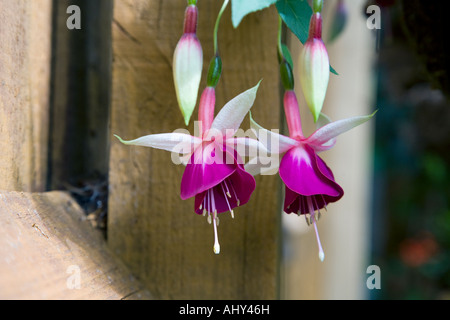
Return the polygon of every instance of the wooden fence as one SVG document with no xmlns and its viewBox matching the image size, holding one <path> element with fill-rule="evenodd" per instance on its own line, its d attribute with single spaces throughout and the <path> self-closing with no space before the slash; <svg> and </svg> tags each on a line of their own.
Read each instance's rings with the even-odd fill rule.
<svg viewBox="0 0 450 320">
<path fill-rule="evenodd" d="M 93 299 L 145 298 L 168 299 L 272 299 L 279 297 L 280 215 L 279 179 L 275 176 L 258 178 L 257 188 L 250 203 L 236 211 L 235 219 L 224 216 L 220 225 L 222 252 L 218 257 L 212 253 L 213 230 L 204 219 L 194 213 L 192 200 L 181 201 L 179 191 L 183 167 L 172 164 L 170 154 L 145 148 L 126 147 L 111 139 L 113 132 L 127 139 L 153 133 L 171 132 L 184 126 L 176 102 L 171 68 L 173 51 L 181 34 L 186 1 L 110 0 L 89 1 L 43 0 L 0 0 L 0 130 L 2 137 L 0 141 L 0 298 L 13 299 L 31 298 L 58 299 L 86 298 Z M 217 91 L 217 106 L 221 107 L 228 100 L 264 79 L 253 112 L 267 126 L 278 129 L 280 120 L 279 80 L 276 51 L 277 23 L 276 10 L 272 9 L 248 16 L 237 30 L 231 26 L 229 9 L 221 25 L 220 36 L 224 73 Z M 80 205 L 73 200 L 73 190 L 108 182 L 108 203 L 99 203 L 99 211 L 108 206 L 107 241 L 92 228 Z M 204 49 L 205 69 L 213 53 L 212 32 L 214 22 L 221 5 L 220 1 L 200 1 L 199 37 Z M 68 29 L 66 23 L 70 15 L 66 10 L 73 3 L 81 9 L 81 29 Z"/>
</svg>

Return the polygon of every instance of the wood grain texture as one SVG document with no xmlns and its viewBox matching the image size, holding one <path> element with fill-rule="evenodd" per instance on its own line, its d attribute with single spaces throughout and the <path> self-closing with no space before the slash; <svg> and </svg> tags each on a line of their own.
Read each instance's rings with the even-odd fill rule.
<svg viewBox="0 0 450 320">
<path fill-rule="evenodd" d="M 184 167 L 172 164 L 170 153 L 141 147 L 128 147 L 114 141 L 111 148 L 108 238 L 109 245 L 141 279 L 158 299 L 274 299 L 278 297 L 280 197 L 278 176 L 257 177 L 257 188 L 248 204 L 236 210 L 234 221 L 228 213 L 221 216 L 219 235 L 222 251 L 219 256 L 213 255 L 213 229 L 204 218 L 195 214 L 193 199 L 182 201 L 180 197 L 180 184 Z M 177 105 L 172 75 L 172 56 L 182 31 L 186 1 L 116 0 L 113 21 L 113 65 L 112 132 L 126 139 L 136 138 L 148 134 L 171 132 L 184 126 L 182 117 Z M 220 26 L 219 41 L 224 70 L 217 89 L 216 111 L 233 97 L 257 84 L 259 80 L 263 79 L 253 110 L 255 117 L 267 128 L 279 128 L 280 115 L 279 77 L 276 50 L 278 16 L 273 8 L 247 16 L 237 30 L 232 27 L 229 7 Z M 207 68 L 213 55 L 212 30 L 222 1 L 199 1 L 199 22 L 198 35 L 204 50 L 204 73 L 200 90 L 204 89 Z M 241 128 L 248 129 L 249 123 L 247 118 Z M 189 129 L 193 134 L 192 123 Z"/>
<path fill-rule="evenodd" d="M 0 0 L 0 20 L 2 24 L 0 31 L 0 132 L 1 138 L 0 143 L 0 188 L 8 190 L 43 191 L 45 186 L 47 158 L 48 120 L 48 106 L 50 74 L 51 42 L 51 0 L 40 0 L 32 1 L 22 0 L 16 1 Z"/>
<path fill-rule="evenodd" d="M 0 299 L 52 299 L 63 300 L 84 299 L 88 300 L 125 299 L 150 299 L 150 295 L 137 281 L 123 264 L 110 253 L 102 236 L 91 227 L 80 207 L 64 192 L 38 193 L 8 192 L 0 191 L 0 270 Z M 75 280 L 79 276 L 79 283 Z"/>
</svg>

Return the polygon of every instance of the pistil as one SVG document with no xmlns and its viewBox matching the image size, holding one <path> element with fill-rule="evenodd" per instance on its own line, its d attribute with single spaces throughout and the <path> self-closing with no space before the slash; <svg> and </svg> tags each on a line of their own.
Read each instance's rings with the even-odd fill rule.
<svg viewBox="0 0 450 320">
<path fill-rule="evenodd" d="M 311 197 L 307 197 L 307 201 L 309 209 L 310 216 L 312 221 L 311 222 L 314 226 L 317 242 L 319 250 L 319 259 L 322 261 L 324 261 L 325 256 L 321 243 L 317 226 L 317 220 L 316 220 L 314 208 L 312 202 Z"/>
</svg>

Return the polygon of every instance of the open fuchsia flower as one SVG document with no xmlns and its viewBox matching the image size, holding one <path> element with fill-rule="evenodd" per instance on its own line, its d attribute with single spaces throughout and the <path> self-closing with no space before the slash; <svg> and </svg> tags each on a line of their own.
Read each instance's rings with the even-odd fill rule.
<svg viewBox="0 0 450 320">
<path fill-rule="evenodd" d="M 330 69 L 330 64 L 327 50 L 322 38 L 322 17 L 320 12 L 321 7 L 314 10 L 320 10 L 317 12 L 315 11 L 312 16 L 310 23 L 309 36 L 300 55 L 299 62 L 300 81 L 308 107 L 313 115 L 315 123 L 318 121 L 325 99 L 329 81 Z"/>
<path fill-rule="evenodd" d="M 173 73 L 174 81 L 178 103 L 187 126 L 197 103 L 199 87 L 201 79 L 203 64 L 203 53 L 201 44 L 196 35 L 198 15 L 198 9 L 195 4 L 195 1 L 191 1 L 185 12 L 184 32 L 176 47 L 173 58 Z"/>
<path fill-rule="evenodd" d="M 251 118 L 251 127 L 264 145 L 266 141 L 272 141 L 272 147 L 265 144 L 270 154 L 283 154 L 279 169 L 279 174 L 285 185 L 284 211 L 289 214 L 294 213 L 305 216 L 308 224 L 314 224 L 319 250 L 319 257 L 323 262 L 324 254 L 319 236 L 316 222 L 320 216 L 320 210 L 324 208 L 330 203 L 338 201 L 343 195 L 343 189 L 335 182 L 333 174 L 330 169 L 317 153 L 331 149 L 335 145 L 337 136 L 371 119 L 374 114 L 367 116 L 357 117 L 331 122 L 322 114 L 318 123 L 327 123 L 308 137 L 303 136 L 298 102 L 294 90 L 286 90 L 284 98 L 284 107 L 290 135 L 289 137 L 264 129 Z M 273 149 L 273 141 L 278 141 Z"/>
<path fill-rule="evenodd" d="M 239 95 L 227 103 L 214 119 L 215 91 L 214 86 L 208 86 L 204 91 L 201 98 L 199 109 L 198 136 L 176 132 L 172 133 L 148 135 L 131 141 L 125 141 L 116 136 L 123 144 L 151 147 L 166 150 L 176 154 L 182 154 L 182 161 L 186 166 L 181 183 L 181 198 L 184 200 L 195 197 L 195 213 L 207 216 L 209 223 L 213 223 L 215 239 L 213 251 L 217 254 L 221 253 L 218 239 L 217 228 L 219 221 L 218 214 L 229 211 L 234 218 L 233 209 L 247 203 L 255 188 L 255 180 L 253 176 L 245 171 L 243 158 L 265 149 L 259 141 L 245 137 L 234 137 L 240 125 L 254 103 L 259 84 Z"/>
</svg>

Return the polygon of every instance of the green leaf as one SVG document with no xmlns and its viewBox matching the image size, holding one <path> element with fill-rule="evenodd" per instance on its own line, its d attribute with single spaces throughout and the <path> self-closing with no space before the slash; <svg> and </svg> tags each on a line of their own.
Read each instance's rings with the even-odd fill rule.
<svg viewBox="0 0 450 320">
<path fill-rule="evenodd" d="M 276 4 L 277 9 L 280 15 L 284 22 L 287 26 L 296 36 L 302 44 L 305 44 L 308 38 L 309 34 L 309 28 L 311 17 L 313 12 L 307 0 L 279 0 Z M 333 74 L 338 75 L 334 68 L 330 66 L 330 70 Z"/>
<path fill-rule="evenodd" d="M 339 75 L 335 70 L 334 68 L 330 66 L 330 69 L 331 73 L 332 73 L 339 76 Z"/>
<path fill-rule="evenodd" d="M 279 0 L 276 4 L 277 9 L 281 17 L 287 26 L 297 37 L 303 45 L 307 41 L 309 33 L 309 26 L 311 17 L 313 12 L 311 8 L 306 0 Z"/>
<path fill-rule="evenodd" d="M 240 23 L 245 16 L 253 12 L 261 10 L 266 8 L 278 1 L 276 0 L 232 0 L 232 21 L 234 28 L 237 28 Z"/>
</svg>

